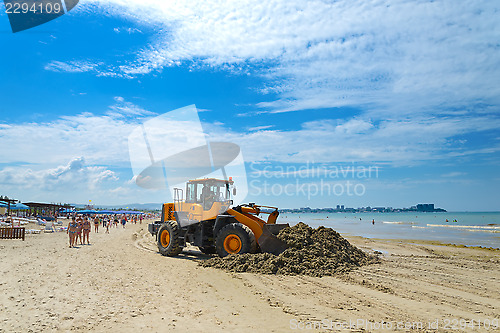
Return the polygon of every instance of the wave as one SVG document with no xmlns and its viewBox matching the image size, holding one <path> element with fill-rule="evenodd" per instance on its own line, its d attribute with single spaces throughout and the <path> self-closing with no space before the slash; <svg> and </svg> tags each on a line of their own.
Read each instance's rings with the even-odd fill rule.
<svg viewBox="0 0 500 333">
<path fill-rule="evenodd" d="M 437 227 L 454 228 L 473 229 L 485 229 L 496 230 L 500 230 L 500 226 L 480 226 L 456 225 L 451 225 L 431 224 L 427 224 L 427 226 L 432 227 Z"/>
<path fill-rule="evenodd" d="M 476 226 L 456 225 L 447 225 L 431 224 L 427 224 L 428 227 L 435 227 L 448 228 L 457 229 L 461 231 L 474 232 L 483 232 L 496 233 L 500 233 L 500 227 L 492 226 Z"/>
<path fill-rule="evenodd" d="M 394 221 L 396 222 L 392 221 L 384 221 L 381 223 L 388 224 L 403 224 L 410 225 L 415 224 L 414 222 L 410 222 Z"/>
</svg>

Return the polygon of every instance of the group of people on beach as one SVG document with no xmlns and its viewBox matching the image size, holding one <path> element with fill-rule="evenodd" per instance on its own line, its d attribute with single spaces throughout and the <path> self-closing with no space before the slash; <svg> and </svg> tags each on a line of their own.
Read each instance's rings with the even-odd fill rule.
<svg viewBox="0 0 500 333">
<path fill-rule="evenodd" d="M 69 247 L 75 247 L 79 240 L 82 246 L 86 241 L 88 245 L 90 245 L 89 234 L 90 236 L 92 222 L 93 224 L 95 233 L 99 233 L 99 226 L 101 225 L 107 229 L 105 233 L 109 233 L 111 227 L 118 227 L 119 222 L 124 229 L 126 224 L 129 221 L 136 224 L 139 221 L 141 225 L 143 220 L 143 215 L 138 216 L 128 217 L 126 214 L 118 215 L 113 216 L 107 215 L 103 217 L 96 216 L 72 216 L 69 224 L 68 225 L 67 233 L 69 236 Z"/>
<path fill-rule="evenodd" d="M 69 234 L 69 247 L 75 247 L 79 239 L 81 245 L 83 245 L 86 239 L 88 245 L 90 245 L 89 237 L 91 230 L 91 224 L 88 217 L 77 217 L 73 216 L 72 219 L 68 225 L 67 233 Z"/>
</svg>

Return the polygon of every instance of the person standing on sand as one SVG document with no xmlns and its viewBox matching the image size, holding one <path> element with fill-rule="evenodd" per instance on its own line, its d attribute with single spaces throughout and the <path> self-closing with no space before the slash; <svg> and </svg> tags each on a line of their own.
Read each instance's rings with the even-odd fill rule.
<svg viewBox="0 0 500 333">
<path fill-rule="evenodd" d="M 95 216 L 94 221 L 95 232 L 98 233 L 98 232 L 100 221 L 99 217 Z"/>
<path fill-rule="evenodd" d="M 125 214 L 123 214 L 121 219 L 121 223 L 123 227 L 124 229 L 127 221 L 127 218 Z"/>
<path fill-rule="evenodd" d="M 83 245 L 82 238 L 83 220 L 81 217 L 78 217 L 76 221 L 77 223 L 77 230 L 75 243 L 75 245 L 79 238 L 80 240 L 80 244 Z"/>
<path fill-rule="evenodd" d="M 106 228 L 106 233 L 109 234 L 109 230 L 113 222 L 111 219 L 107 219 Z"/>
<path fill-rule="evenodd" d="M 67 233 L 69 236 L 69 246 L 70 248 L 74 246 L 76 239 L 76 235 L 78 227 L 78 225 L 75 220 L 75 218 L 73 215 L 72 219 L 68 225 Z"/>
<path fill-rule="evenodd" d="M 89 239 L 89 235 L 91 231 L 91 224 L 88 218 L 86 216 L 82 225 L 83 239 L 83 243 L 85 243 L 85 239 L 87 239 L 87 244 L 90 245 Z"/>
</svg>

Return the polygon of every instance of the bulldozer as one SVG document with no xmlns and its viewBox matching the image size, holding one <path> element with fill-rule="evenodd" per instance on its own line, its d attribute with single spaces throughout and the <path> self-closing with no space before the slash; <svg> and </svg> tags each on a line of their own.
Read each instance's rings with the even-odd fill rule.
<svg viewBox="0 0 500 333">
<path fill-rule="evenodd" d="M 185 190 L 177 188 L 174 189 L 174 203 L 163 203 L 161 220 L 148 225 L 148 230 L 156 239 L 159 251 L 163 256 L 177 256 L 188 243 L 199 248 L 204 254 L 217 254 L 221 257 L 234 254 L 265 252 L 279 255 L 287 248 L 286 244 L 276 237 L 280 230 L 290 225 L 276 223 L 279 213 L 276 207 L 257 205 L 255 203 L 243 204 L 233 207 L 232 195 L 236 195 L 236 189 L 231 177 L 227 180 L 208 178 L 187 181 Z M 262 213 L 268 215 L 266 220 L 259 217 Z"/>
</svg>

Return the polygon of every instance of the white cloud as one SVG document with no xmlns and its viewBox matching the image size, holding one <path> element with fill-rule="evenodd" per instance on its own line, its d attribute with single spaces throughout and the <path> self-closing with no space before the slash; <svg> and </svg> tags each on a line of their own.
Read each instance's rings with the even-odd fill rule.
<svg viewBox="0 0 500 333">
<path fill-rule="evenodd" d="M 346 121 L 324 120 L 306 122 L 297 130 L 267 130 L 245 133 L 228 132 L 227 129 L 206 125 L 212 141 L 227 141 L 239 144 L 244 151 L 246 161 L 273 161 L 289 163 L 322 162 L 348 162 L 352 161 L 375 162 L 386 162 L 392 165 L 413 165 L 432 160 L 443 160 L 460 156 L 492 153 L 500 149 L 500 145 L 486 148 L 478 147 L 473 148 L 463 145 L 460 140 L 455 140 L 454 137 L 471 133 L 500 129 L 500 124 L 495 116 L 477 117 L 415 118 L 411 120 L 388 120 L 375 123 L 367 119 L 356 118 Z"/>
<path fill-rule="evenodd" d="M 101 183 L 108 181 L 117 181 L 118 178 L 114 172 L 104 167 L 94 166 L 87 166 L 83 157 L 72 159 L 69 163 L 52 168 L 40 170 L 34 170 L 30 168 L 16 167 L 6 167 L 0 171 L 0 182 L 4 187 L 8 187 L 12 186 L 27 189 L 42 189 L 46 191 L 53 191 L 62 190 L 66 192 L 68 188 L 72 190 L 96 190 Z"/>
<path fill-rule="evenodd" d="M 0 160 L 5 163 L 20 161 L 32 164 L 43 165 L 50 165 L 67 163 L 68 156 L 83 156 L 88 163 L 95 164 L 107 163 L 105 165 L 128 167 L 128 158 L 127 137 L 131 132 L 144 118 L 155 114 L 120 97 L 115 97 L 115 103 L 111 105 L 105 115 L 98 116 L 91 113 L 87 113 L 71 116 L 64 116 L 54 120 L 36 123 L 5 124 L 0 126 L 0 138 L 2 146 L 0 153 Z"/>
<path fill-rule="evenodd" d="M 111 110 L 106 113 L 110 116 L 115 117 L 122 117 L 131 116 L 136 117 L 152 116 L 157 115 L 156 113 L 146 110 L 143 108 L 130 102 L 126 101 L 123 97 L 118 96 L 114 98 L 116 103 L 108 108 Z"/>
<path fill-rule="evenodd" d="M 44 200 L 52 197 L 57 201 L 85 202 L 90 194 L 100 197 L 103 202 L 133 200 L 139 195 L 143 201 L 156 202 L 165 200 L 166 193 L 142 191 L 135 185 L 130 167 L 127 139 L 130 134 L 143 120 L 136 118 L 136 113 L 143 113 L 143 107 L 133 105 L 131 113 L 96 115 L 90 113 L 65 117 L 41 123 L 7 124 L 0 125 L 0 159 L 3 165 L 0 169 L 0 182 L 3 190 L 15 194 L 23 190 Z M 211 141 L 232 142 L 240 145 L 246 162 L 306 163 L 369 162 L 391 166 L 414 166 L 426 161 L 455 161 L 457 157 L 496 153 L 500 152 L 500 144 L 472 148 L 454 137 L 480 131 L 499 130 L 500 123 L 496 117 L 484 115 L 480 117 L 467 117 L 415 118 L 411 120 L 396 120 L 374 121 L 360 116 L 349 120 L 320 120 L 303 123 L 297 130 L 279 130 L 262 127 L 253 131 L 235 132 L 224 124 L 206 123 L 202 125 Z M 121 97 L 116 97 L 113 105 L 123 105 L 128 102 Z M 79 156 L 68 163 L 70 156 Z M 182 123 L 175 127 L 182 130 Z M 73 190 L 80 185 L 81 191 Z"/>
<path fill-rule="evenodd" d="M 99 66 L 103 65 L 103 62 L 80 61 L 73 61 L 65 62 L 57 61 L 53 61 L 44 66 L 45 70 L 56 72 L 80 73 L 85 72 L 91 72 L 96 71 Z"/>
<path fill-rule="evenodd" d="M 262 89 L 263 93 L 276 92 L 279 99 L 258 104 L 264 111 L 279 112 L 350 105 L 361 105 L 366 109 L 375 109 L 393 113 L 437 112 L 435 108 L 448 109 L 478 103 L 498 105 L 500 69 L 498 55 L 498 31 L 500 24 L 497 18 L 498 4 L 491 1 L 458 2 L 450 0 L 432 1 L 321 1 L 277 0 L 264 2 L 252 1 L 230 1 L 92 0 L 82 4 L 82 11 L 102 12 L 126 18 L 140 26 L 154 27 L 157 32 L 153 42 L 138 51 L 137 59 L 125 65 L 113 66 L 108 75 L 121 75 L 127 77 L 149 73 L 165 67 L 194 62 L 192 66 L 208 66 L 240 72 L 252 71 L 267 77 L 268 85 Z"/>
<path fill-rule="evenodd" d="M 127 27 L 123 27 L 121 28 L 117 27 L 113 29 L 115 31 L 113 32 L 120 33 L 125 32 L 129 34 L 139 33 L 141 34 L 143 33 L 140 29 Z"/>
<path fill-rule="evenodd" d="M 500 129 L 499 119 L 491 114 L 472 117 L 415 117 L 411 119 L 375 121 L 362 116 L 346 120 L 319 120 L 303 123 L 298 130 L 284 130 L 272 129 L 270 124 L 239 133 L 231 130 L 225 125 L 217 122 L 203 125 L 211 141 L 233 142 L 242 146 L 245 161 L 274 161 L 287 163 L 361 161 L 369 162 L 376 161 L 400 165 L 413 165 L 422 161 L 497 153 L 500 148 L 499 143 L 471 146 L 459 136 L 476 132 L 496 130 Z M 65 116 L 55 120 L 38 123 L 4 124 L 0 125 L 0 135 L 2 146 L 0 153 L 0 160 L 6 165 L 19 162 L 35 165 L 46 169 L 67 163 L 68 156 L 82 156 L 91 165 L 106 165 L 113 168 L 130 168 L 129 160 L 127 138 L 138 125 L 143 122 L 143 117 L 155 114 L 118 96 L 105 115 L 83 114 L 72 116 Z"/>
<path fill-rule="evenodd" d="M 274 127 L 274 125 L 262 125 L 264 126 L 260 126 L 252 127 L 248 128 L 248 131 L 259 131 L 266 130 L 270 129 Z"/>
<path fill-rule="evenodd" d="M 443 177 L 450 178 L 454 178 L 458 177 L 465 176 L 468 174 L 464 172 L 454 171 L 455 172 L 451 172 L 444 174 L 440 175 Z"/>
</svg>

